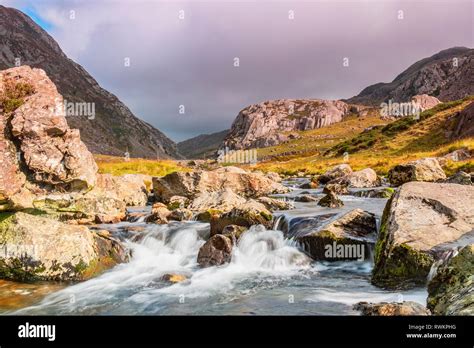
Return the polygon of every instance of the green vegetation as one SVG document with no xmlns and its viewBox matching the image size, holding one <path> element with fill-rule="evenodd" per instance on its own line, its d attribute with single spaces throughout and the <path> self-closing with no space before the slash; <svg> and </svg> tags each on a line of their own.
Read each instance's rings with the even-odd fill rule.
<svg viewBox="0 0 474 348">
<path fill-rule="evenodd" d="M 34 89 L 32 85 L 25 83 L 15 83 L 10 80 L 5 83 L 5 88 L 0 95 L 0 108 L 6 113 L 10 113 L 20 107 L 24 102 L 24 98 L 34 93 Z"/>
</svg>

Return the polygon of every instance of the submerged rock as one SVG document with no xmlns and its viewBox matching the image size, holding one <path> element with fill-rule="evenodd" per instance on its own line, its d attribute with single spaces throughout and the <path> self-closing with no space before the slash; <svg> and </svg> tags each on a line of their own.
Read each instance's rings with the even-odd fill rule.
<svg viewBox="0 0 474 348">
<path fill-rule="evenodd" d="M 360 209 L 356 209 L 342 215 L 335 219 L 327 219 L 321 223 L 316 223 L 313 229 L 310 225 L 306 224 L 304 219 L 297 225 L 291 227 L 291 234 L 298 237 L 295 239 L 302 245 L 304 249 L 313 259 L 334 261 L 341 260 L 367 259 L 370 255 L 370 249 L 375 244 L 376 238 L 376 220 L 374 215 Z"/>
<path fill-rule="evenodd" d="M 184 275 L 180 274 L 175 274 L 167 273 L 169 274 L 164 274 L 161 278 L 161 280 L 171 283 L 177 283 L 185 281 L 188 278 Z"/>
<path fill-rule="evenodd" d="M 372 283 L 378 286 L 393 288 L 402 288 L 417 285 L 425 285 L 433 262 L 441 257 L 444 252 L 467 242 L 474 228 L 474 187 L 465 185 L 416 182 L 411 182 L 403 185 L 388 202 L 384 211 L 374 257 L 375 264 L 372 276 Z"/>
<path fill-rule="evenodd" d="M 424 158 L 422 159 L 398 165 L 391 169 L 387 175 L 391 185 L 395 186 L 399 186 L 405 183 L 413 181 L 417 181 L 434 182 L 446 179 L 446 176 L 437 159 L 435 158 Z"/>
<path fill-rule="evenodd" d="M 127 260 L 127 254 L 120 242 L 101 232 L 97 233 L 91 231 L 85 226 L 68 225 L 45 217 L 32 215 L 21 212 L 14 213 L 2 213 L 2 219 L 0 225 L 0 247 L 4 250 L 0 255 L 0 278 L 21 281 L 44 280 L 82 280 L 87 279 L 116 264 Z"/>
<path fill-rule="evenodd" d="M 410 301 L 399 302 L 401 303 L 393 302 L 386 302 L 376 303 L 360 302 L 354 305 L 354 309 L 360 311 L 362 315 L 367 316 L 426 316 L 431 315 L 430 311 L 425 307 L 418 303 Z"/>
<path fill-rule="evenodd" d="M 295 202 L 299 202 L 306 203 L 315 202 L 319 200 L 315 197 L 309 194 L 305 194 L 303 195 L 299 195 L 295 196 Z"/>
<path fill-rule="evenodd" d="M 436 315 L 474 315 L 474 243 L 464 247 L 442 263 L 438 268 L 433 278 L 428 285 L 428 293 L 427 306 Z"/>
<path fill-rule="evenodd" d="M 230 262 L 232 253 L 232 243 L 231 239 L 226 236 L 220 234 L 216 234 L 209 239 L 200 249 L 198 254 L 197 263 L 202 267 L 218 266 Z"/>
<path fill-rule="evenodd" d="M 327 195 L 320 199 L 318 203 L 317 204 L 324 207 L 334 208 L 338 208 L 343 206 L 344 204 L 333 191 L 330 191 Z"/>
</svg>

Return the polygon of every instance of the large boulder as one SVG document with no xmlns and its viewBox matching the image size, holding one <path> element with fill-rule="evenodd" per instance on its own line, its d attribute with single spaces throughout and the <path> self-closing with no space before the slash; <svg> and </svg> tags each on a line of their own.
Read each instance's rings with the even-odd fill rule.
<svg viewBox="0 0 474 348">
<path fill-rule="evenodd" d="M 188 207 L 189 210 L 200 212 L 211 210 L 218 210 L 224 212 L 230 211 L 232 209 L 245 203 L 247 199 L 235 193 L 232 189 L 228 188 L 224 188 L 223 190 L 206 193 L 202 193 L 195 197 L 191 202 Z"/>
<path fill-rule="evenodd" d="M 68 225 L 54 220 L 21 212 L 14 213 L 1 213 L 0 230 L 0 246 L 3 251 L 0 255 L 0 278 L 21 281 L 44 280 L 80 280 L 87 279 L 112 266 L 127 259 L 127 254 L 121 244 L 106 233 L 94 232 L 83 226 Z"/>
<path fill-rule="evenodd" d="M 270 229 L 272 226 L 273 217 L 271 213 L 263 204 L 254 200 L 250 200 L 234 208 L 228 212 L 221 214 L 216 214 L 210 219 L 211 235 L 222 233 L 223 229 L 228 225 L 233 225 L 242 226 L 248 228 L 254 225 L 262 225 Z"/>
<path fill-rule="evenodd" d="M 423 95 L 416 95 L 412 97 L 412 103 L 415 103 L 419 108 L 420 112 L 430 109 L 441 103 L 441 101 L 435 97 L 425 94 L 421 94 Z"/>
<path fill-rule="evenodd" d="M 360 302 L 354 305 L 354 309 L 361 312 L 362 315 L 367 316 L 426 316 L 431 315 L 430 311 L 425 307 L 418 303 L 410 301 L 400 302 L 401 303 L 393 302 L 382 302 L 378 303 Z"/>
<path fill-rule="evenodd" d="M 108 174 L 97 174 L 97 183 L 93 190 L 88 195 L 105 196 L 111 197 L 123 201 L 126 206 L 143 206 L 147 204 L 148 196 L 147 190 L 145 182 L 147 177 L 139 174 L 128 174 L 120 176 L 115 176 Z"/>
<path fill-rule="evenodd" d="M 177 195 L 185 197 L 192 200 L 200 195 L 223 191 L 229 189 L 236 194 L 246 198 L 254 198 L 262 196 L 266 196 L 275 193 L 283 193 L 288 192 L 288 189 L 279 183 L 272 180 L 262 174 L 247 172 L 239 168 L 233 167 L 225 167 L 210 171 L 175 172 L 162 177 L 157 177 L 153 178 L 153 188 L 156 199 L 161 202 L 168 203 L 171 197 Z"/>
<path fill-rule="evenodd" d="M 325 184 L 335 179 L 344 177 L 349 175 L 353 172 L 351 167 L 347 164 L 340 164 L 328 170 L 323 174 L 318 177 L 318 179 L 319 183 L 324 184 Z"/>
<path fill-rule="evenodd" d="M 434 261 L 439 259 L 445 251 L 462 244 L 464 239 L 474 229 L 474 186 L 417 182 L 410 182 L 401 186 L 388 202 L 383 214 L 379 236 L 375 249 L 373 274 L 372 281 L 375 285 L 391 288 L 401 288 L 416 285 L 425 285 L 429 272 Z"/>
<path fill-rule="evenodd" d="M 290 236 L 295 237 L 305 250 L 313 259 L 333 261 L 344 260 L 364 259 L 369 258 L 370 250 L 375 243 L 377 230 L 375 215 L 360 209 L 356 209 L 347 213 L 330 218 L 326 220 L 316 220 L 311 218 L 303 219 L 292 226 L 289 232 Z"/>
<path fill-rule="evenodd" d="M 1 125 L 9 131 L 1 133 L 1 142 L 12 142 L 16 145 L 12 148 L 21 152 L 20 160 L 11 161 L 11 152 L 3 155 L 9 159 L 6 171 L 12 171 L 11 165 L 16 166 L 22 163 L 19 170 L 29 174 L 27 179 L 36 183 L 64 187 L 70 189 L 85 189 L 95 186 L 97 167 L 92 155 L 80 139 L 79 130 L 69 129 L 65 116 L 62 97 L 44 71 L 40 69 L 31 69 L 28 65 L 0 71 L 0 91 L 8 95 L 11 89 L 28 88 L 31 92 L 23 97 L 23 101 L 9 116 L 9 125 Z M 7 119 L 4 115 L 2 120 L 4 123 Z"/>
<path fill-rule="evenodd" d="M 414 161 L 404 164 L 400 164 L 389 170 L 388 177 L 391 185 L 398 186 L 411 181 L 419 181 L 434 182 L 446 179 L 446 176 L 437 159 L 435 158 L 424 158 L 419 160 Z"/>
<path fill-rule="evenodd" d="M 350 187 L 357 188 L 366 188 L 380 186 L 382 182 L 374 170 L 370 168 L 367 168 L 362 170 L 353 172 L 349 175 L 331 180 L 328 184 L 343 184 Z"/>
<path fill-rule="evenodd" d="M 221 265 L 227 263 L 231 261 L 232 251 L 232 243 L 231 239 L 226 236 L 219 234 L 213 236 L 199 249 L 197 261 L 201 267 L 207 267 Z"/>
<path fill-rule="evenodd" d="M 459 252 L 455 252 L 452 256 L 443 261 L 438 267 L 434 276 L 428 284 L 428 290 L 429 294 L 427 302 L 427 305 L 435 315 L 474 315 L 474 244 L 470 244 L 462 248 Z"/>
</svg>

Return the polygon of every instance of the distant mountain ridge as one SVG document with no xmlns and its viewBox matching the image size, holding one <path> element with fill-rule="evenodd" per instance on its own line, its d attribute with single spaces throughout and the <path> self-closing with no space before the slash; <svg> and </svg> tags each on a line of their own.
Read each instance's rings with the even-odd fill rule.
<svg viewBox="0 0 474 348">
<path fill-rule="evenodd" d="M 0 70 L 14 67 L 16 58 L 21 58 L 21 65 L 44 69 L 65 99 L 70 102 L 86 102 L 95 104 L 95 118 L 91 119 L 81 116 L 73 116 L 66 118 L 69 126 L 80 130 L 81 138 L 92 153 L 122 156 L 128 151 L 131 157 L 160 158 L 181 158 L 177 150 L 176 144 L 160 131 L 144 121 L 134 116 L 130 109 L 125 105 L 114 95 L 99 86 L 93 77 L 89 75 L 85 69 L 67 57 L 53 38 L 25 14 L 18 10 L 0 5 Z"/>
<path fill-rule="evenodd" d="M 182 155 L 189 159 L 199 159 L 214 158 L 219 147 L 222 142 L 226 136 L 228 134 L 229 130 L 222 131 L 210 134 L 204 134 L 188 139 L 177 144 L 178 150 Z"/>
<path fill-rule="evenodd" d="M 410 100 L 414 95 L 427 94 L 436 97 L 442 101 L 451 101 L 461 99 L 467 96 L 474 94 L 474 49 L 470 49 L 465 47 L 453 47 L 439 52 L 430 57 L 425 58 L 413 64 L 401 73 L 391 83 L 378 83 L 364 88 L 358 95 L 346 100 L 350 103 L 369 105 L 376 105 L 391 99 L 396 102 L 405 102 Z"/>
</svg>

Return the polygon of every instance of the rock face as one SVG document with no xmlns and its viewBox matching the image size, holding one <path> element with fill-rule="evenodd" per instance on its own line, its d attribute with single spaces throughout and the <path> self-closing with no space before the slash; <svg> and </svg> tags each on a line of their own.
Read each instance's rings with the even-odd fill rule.
<svg viewBox="0 0 474 348">
<path fill-rule="evenodd" d="M 297 241 L 301 243 L 304 249 L 313 259 L 333 261 L 344 260 L 365 259 L 369 257 L 371 247 L 375 244 L 376 236 L 376 220 L 374 215 L 359 209 L 355 209 L 336 218 L 325 223 L 316 223 L 315 225 L 309 220 L 302 220 L 299 224 L 292 227 L 290 232 L 291 236 L 295 236 Z"/>
<path fill-rule="evenodd" d="M 197 262 L 202 267 L 207 267 L 221 265 L 230 262 L 232 254 L 232 241 L 227 237 L 221 234 L 217 234 L 210 238 L 199 250 Z"/>
<path fill-rule="evenodd" d="M 464 243 L 462 238 L 468 238 L 474 227 L 474 187 L 464 185 L 411 182 L 404 185 L 394 194 L 385 207 L 374 257 L 375 264 L 372 276 L 372 281 L 375 285 L 392 288 L 402 288 L 414 285 L 425 285 L 432 263 L 438 259 L 443 252 Z"/>
<path fill-rule="evenodd" d="M 167 203 L 172 196 L 176 195 L 183 196 L 189 199 L 194 199 L 201 194 L 207 194 L 229 190 L 238 195 L 246 198 L 253 197 L 266 196 L 275 193 L 284 193 L 289 190 L 282 185 L 258 173 L 251 173 L 235 167 L 224 167 L 212 171 L 176 172 L 172 173 L 160 178 L 153 178 L 153 187 L 155 196 L 157 200 Z"/>
<path fill-rule="evenodd" d="M 390 83 L 378 83 L 366 88 L 358 95 L 348 100 L 351 103 L 370 105 L 378 105 L 391 99 L 395 102 L 409 102 L 412 96 L 426 94 L 435 97 L 442 101 L 450 101 L 460 99 L 474 94 L 474 49 L 462 47 L 456 47 L 444 50 L 428 58 L 423 59 L 415 63 L 399 75 Z M 456 58 L 457 64 L 452 64 Z"/>
<path fill-rule="evenodd" d="M 422 111 L 430 109 L 442 102 L 437 98 L 426 94 L 421 94 L 423 95 L 416 95 L 411 98 L 412 102 L 416 104 L 420 107 L 420 111 L 422 112 Z"/>
<path fill-rule="evenodd" d="M 0 256 L 0 278 L 22 281 L 41 280 L 81 280 L 89 278 L 101 271 L 127 259 L 126 252 L 118 241 L 99 233 L 91 232 L 87 227 L 68 225 L 50 219 L 21 212 L 15 213 L 4 213 L 0 225 L 0 246 L 3 251 Z"/>
<path fill-rule="evenodd" d="M 27 16 L 18 10 L 0 6 L 0 46 L 2 50 L 0 57 L 0 70 L 11 68 L 15 66 L 15 59 L 20 58 L 21 64 L 44 70 L 57 87 L 59 92 L 68 102 L 93 103 L 95 113 L 95 117 L 81 116 L 70 116 L 66 120 L 70 127 L 80 130 L 82 139 L 91 152 L 97 153 L 121 156 L 128 150 L 132 157 L 165 158 L 175 157 L 179 158 L 175 143 L 154 127 L 134 116 L 130 110 L 115 96 L 104 89 L 79 65 L 70 60 L 51 36 Z"/>
<path fill-rule="evenodd" d="M 19 89 L 30 89 L 29 93 L 24 96 L 20 106 L 8 113 L 6 107 L 2 112 L 2 127 L 4 131 L 0 136 L 3 150 L 1 154 L 7 165 L 2 167 L 1 177 L 3 181 L 0 190 L 5 197 L 18 192 L 20 187 L 28 181 L 40 186 L 60 186 L 65 189 L 87 189 L 95 185 L 97 168 L 91 153 L 87 149 L 80 139 L 79 132 L 68 127 L 64 111 L 55 107 L 64 100 L 57 91 L 55 86 L 42 70 L 22 66 L 0 72 L 0 93 L 5 107 L 9 101 L 15 100 L 10 94 Z"/>
<path fill-rule="evenodd" d="M 348 114 L 350 110 L 350 106 L 342 101 L 334 101 L 314 99 L 310 100 L 294 99 L 279 99 L 281 100 L 266 101 L 259 104 L 251 105 L 240 111 L 223 143 L 222 148 L 227 147 L 232 150 L 237 149 L 244 149 L 273 146 L 289 139 L 281 133 L 284 132 L 300 130 L 309 130 L 324 127 L 342 121 L 344 116 Z"/>
<path fill-rule="evenodd" d="M 446 179 L 446 176 L 437 159 L 435 158 L 424 158 L 419 160 L 418 160 L 396 166 L 389 171 L 388 176 L 391 185 L 398 186 L 411 181 L 424 181 L 431 182 L 440 181 Z"/>
<path fill-rule="evenodd" d="M 361 311 L 362 315 L 367 316 L 426 316 L 431 315 L 430 311 L 426 308 L 420 304 L 415 302 L 409 301 L 404 301 L 406 302 L 396 303 L 397 302 L 392 303 L 384 302 L 378 303 L 358 302 L 354 307 L 355 310 Z"/>
<path fill-rule="evenodd" d="M 438 268 L 433 278 L 428 285 L 428 290 L 429 294 L 427 302 L 429 307 L 435 315 L 474 315 L 474 244 L 466 246 L 453 256 L 444 261 Z"/>
<path fill-rule="evenodd" d="M 474 102 L 471 102 L 466 108 L 459 112 L 455 115 L 454 128 L 452 133 L 449 138 L 452 140 L 456 139 L 460 139 L 474 136 Z"/>
</svg>

